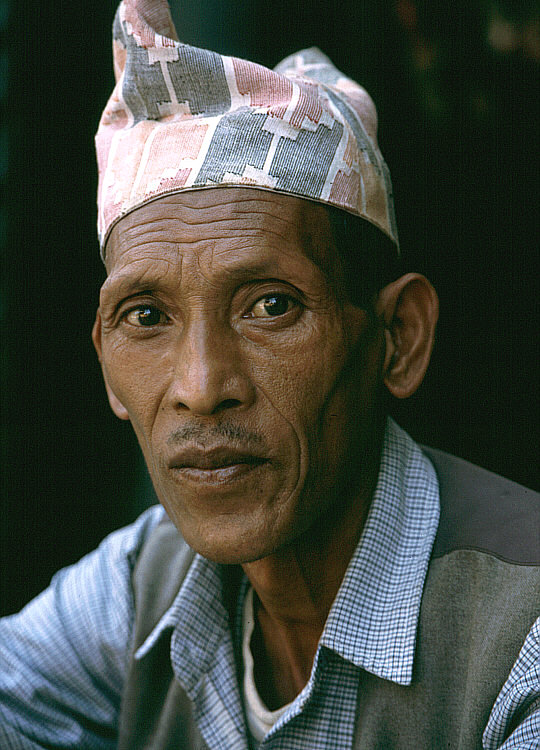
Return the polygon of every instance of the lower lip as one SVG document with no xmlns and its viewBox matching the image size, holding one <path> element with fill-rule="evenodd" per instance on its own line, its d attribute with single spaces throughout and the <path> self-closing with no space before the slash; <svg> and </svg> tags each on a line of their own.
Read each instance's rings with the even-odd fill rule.
<svg viewBox="0 0 540 750">
<path fill-rule="evenodd" d="M 210 485 L 219 485 L 245 478 L 258 469 L 267 462 L 259 462 L 255 463 L 240 463 L 212 469 L 202 469 L 194 467 L 181 467 L 172 469 L 174 476 L 179 480 L 187 481 L 195 483 L 199 485 L 203 484 Z"/>
</svg>

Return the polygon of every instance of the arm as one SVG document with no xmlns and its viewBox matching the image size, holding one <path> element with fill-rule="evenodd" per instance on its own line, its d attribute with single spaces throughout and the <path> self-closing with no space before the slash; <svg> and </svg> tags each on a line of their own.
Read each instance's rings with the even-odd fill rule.
<svg viewBox="0 0 540 750">
<path fill-rule="evenodd" d="M 0 620 L 0 748 L 11 750 L 47 747 L 108 749 L 116 746 L 117 719 L 130 644 L 134 612 L 131 588 L 131 572 L 141 546 L 162 515 L 162 509 L 157 506 L 145 512 L 134 524 L 112 534 L 93 552 L 74 565 L 59 572 L 46 590 L 18 614 Z"/>
</svg>

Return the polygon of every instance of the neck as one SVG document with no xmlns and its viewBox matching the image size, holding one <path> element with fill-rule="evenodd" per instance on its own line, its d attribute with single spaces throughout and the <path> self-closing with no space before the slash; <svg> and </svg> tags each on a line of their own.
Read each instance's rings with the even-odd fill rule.
<svg viewBox="0 0 540 750">
<path fill-rule="evenodd" d="M 344 493 L 338 504 L 331 504 L 330 511 L 320 518 L 316 526 L 311 528 L 289 545 L 264 558 L 242 565 L 255 593 L 254 604 L 256 625 L 252 644 L 255 666 L 255 678 L 261 697 L 271 709 L 289 702 L 299 693 L 308 680 L 317 648 L 329 611 L 336 596 L 363 529 L 378 474 L 382 437 L 381 433 L 371 460 L 364 463 L 363 481 L 355 484 L 354 491 Z"/>
</svg>

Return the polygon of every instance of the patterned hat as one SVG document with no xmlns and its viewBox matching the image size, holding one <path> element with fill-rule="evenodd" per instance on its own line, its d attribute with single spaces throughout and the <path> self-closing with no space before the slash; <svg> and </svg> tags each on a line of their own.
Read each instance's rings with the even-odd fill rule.
<svg viewBox="0 0 540 750">
<path fill-rule="evenodd" d="M 117 10 L 113 30 L 114 68 L 117 83 L 100 120 L 96 143 L 99 177 L 98 200 L 98 230 L 102 254 L 109 234 L 115 223 L 130 211 L 161 196 L 189 190 L 223 186 L 254 187 L 297 196 L 335 206 L 363 218 L 380 228 L 398 247 L 390 176 L 376 141 L 377 119 L 375 106 L 365 90 L 336 69 L 328 58 L 314 47 L 285 58 L 273 71 L 254 63 L 179 43 L 166 0 L 122 0 Z"/>
</svg>

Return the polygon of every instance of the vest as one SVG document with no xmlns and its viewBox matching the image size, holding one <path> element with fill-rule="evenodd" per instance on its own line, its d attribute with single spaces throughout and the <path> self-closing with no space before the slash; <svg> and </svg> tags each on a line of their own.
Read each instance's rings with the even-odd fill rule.
<svg viewBox="0 0 540 750">
<path fill-rule="evenodd" d="M 424 448 L 439 477 L 441 517 L 422 597 L 412 683 L 405 687 L 360 670 L 354 750 L 481 750 L 482 736 L 495 701 L 540 610 L 540 495 L 462 460 L 433 449 Z M 174 677 L 170 661 L 170 637 L 163 636 L 144 658 L 136 662 L 132 656 L 173 602 L 194 555 L 171 522 L 159 524 L 143 548 L 134 569 L 133 586 L 136 608 L 133 645 L 120 713 L 118 750 L 203 750 L 207 748 L 194 722 L 190 700 Z"/>
</svg>

